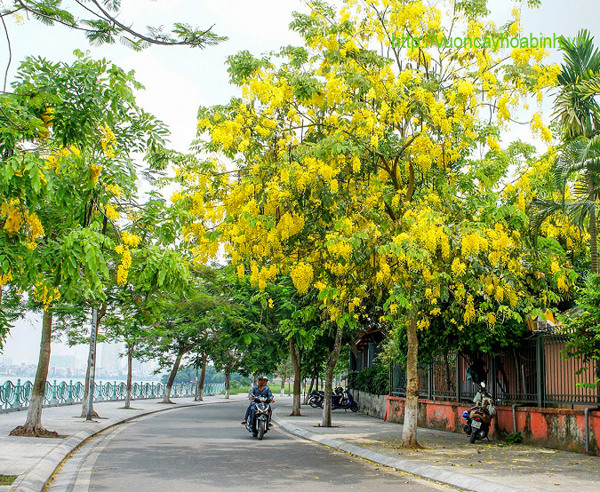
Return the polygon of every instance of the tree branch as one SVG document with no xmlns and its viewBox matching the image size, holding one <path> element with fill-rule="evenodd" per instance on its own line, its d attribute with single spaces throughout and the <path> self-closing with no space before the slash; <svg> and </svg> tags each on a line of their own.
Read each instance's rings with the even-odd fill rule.
<svg viewBox="0 0 600 492">
<path fill-rule="evenodd" d="M 2 23 L 5 33 L 7 41 L 8 49 L 8 61 L 5 72 L 3 87 L 3 92 L 6 92 L 8 76 L 12 60 L 12 50 L 11 43 L 6 23 L 3 16 L 1 18 Z"/>
<path fill-rule="evenodd" d="M 189 45 L 194 44 L 190 41 L 185 40 L 183 41 L 164 41 L 155 37 L 149 37 L 141 34 L 120 22 L 101 6 L 97 0 L 90 0 L 100 11 L 105 17 L 105 19 L 109 19 L 116 27 L 142 40 L 152 44 L 167 45 Z M 208 29 L 200 33 L 198 37 L 203 37 L 211 31 L 214 25 Z M 98 14 L 96 14 L 99 18 Z"/>
</svg>

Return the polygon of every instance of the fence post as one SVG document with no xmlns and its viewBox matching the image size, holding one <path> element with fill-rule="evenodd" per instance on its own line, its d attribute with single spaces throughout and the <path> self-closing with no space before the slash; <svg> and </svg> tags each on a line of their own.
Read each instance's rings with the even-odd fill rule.
<svg viewBox="0 0 600 492">
<path fill-rule="evenodd" d="M 456 400 L 460 405 L 461 397 L 461 360 L 462 360 L 459 352 L 457 352 L 456 355 Z"/>
<path fill-rule="evenodd" d="M 491 392 L 493 400 L 496 401 L 497 395 L 497 378 L 496 363 L 496 359 L 495 355 L 489 355 L 490 365 L 490 378 Z"/>
<path fill-rule="evenodd" d="M 18 377 L 17 382 L 15 389 L 13 401 L 12 408 L 21 406 L 21 394 L 20 394 L 22 389 L 21 384 L 21 379 L 19 378 Z M 24 403 L 29 403 L 24 401 Z M 22 399 L 25 400 L 25 398 Z M 24 385 L 23 388 L 24 390 Z"/>
<path fill-rule="evenodd" d="M 545 407 L 545 361 L 544 338 L 542 334 L 538 334 L 536 338 L 536 361 L 537 383 L 537 406 L 541 408 Z"/>
<path fill-rule="evenodd" d="M 597 404 L 600 408 L 600 361 L 596 360 L 595 362 L 596 368 L 595 372 L 597 380 Z"/>
<path fill-rule="evenodd" d="M 433 400 L 433 368 L 434 370 L 433 362 L 429 362 L 428 373 L 428 400 Z"/>
</svg>

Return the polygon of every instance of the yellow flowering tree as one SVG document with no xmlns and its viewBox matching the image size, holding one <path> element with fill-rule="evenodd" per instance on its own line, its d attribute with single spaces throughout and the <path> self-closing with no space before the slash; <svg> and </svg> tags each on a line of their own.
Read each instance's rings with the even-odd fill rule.
<svg viewBox="0 0 600 492">
<path fill-rule="evenodd" d="M 541 289 L 559 296 L 569 284 L 564 275 L 542 287 L 537 281 L 527 290 L 536 256 L 526 239 L 527 220 L 522 196 L 511 197 L 499 208 L 496 201 L 510 162 L 500 144 L 500 134 L 510 121 L 512 110 L 531 95 L 542 98 L 544 89 L 554 83 L 559 67 L 542 65 L 543 50 L 525 47 L 486 49 L 464 39 L 499 39 L 520 34 L 520 11 L 515 9 L 511 25 L 500 28 L 486 18 L 485 2 L 452 2 L 447 12 L 415 0 L 345 1 L 337 8 L 320 1 L 309 2 L 310 14 L 296 14 L 291 26 L 304 37 L 305 46 L 284 48 L 275 56 L 257 59 L 243 52 L 230 60 L 232 80 L 242 86 L 242 97 L 220 107 L 200 109 L 199 120 L 201 148 L 209 153 L 207 161 L 179 170 L 188 191 L 174 198 L 186 200 L 193 221 L 184 232 L 201 262 L 218 250 L 219 239 L 238 270 L 262 290 L 276 275 L 289 273 L 299 293 L 318 288 L 320 308 L 339 327 L 356 325 L 368 294 L 384 295 L 387 322 L 406 326 L 408 338 L 408 384 L 403 442 L 407 447 L 416 445 L 418 329 L 427 329 L 433 317 L 441 315 L 443 301 L 459 329 L 484 319 L 489 327 L 534 308 L 533 293 Z M 533 129 L 548 137 L 539 115 L 532 115 Z M 461 47 L 447 41 L 461 35 Z"/>
<path fill-rule="evenodd" d="M 20 68 L 13 86 L 13 94 L 3 96 L 3 111 L 0 121 L 2 148 L 2 171 L 0 179 L 0 222 L 1 268 L 4 288 L 28 293 L 36 308 L 44 311 L 42 343 L 33 396 L 25 426 L 15 429 L 16 434 L 42 435 L 46 432 L 41 425 L 41 410 L 50 351 L 53 310 L 58 303 L 84 302 L 97 306 L 104 298 L 105 285 L 114 277 L 123 285 L 131 262 L 131 252 L 140 239 L 128 232 L 118 233 L 127 224 L 116 215 L 130 206 L 135 196 L 136 169 L 133 160 L 133 152 L 147 152 L 150 166 L 161 167 L 166 153 L 163 146 L 166 128 L 136 106 L 132 90 L 138 86 L 132 76 L 104 60 L 94 61 L 80 54 L 73 64 L 53 63 L 40 58 L 26 60 Z"/>
</svg>

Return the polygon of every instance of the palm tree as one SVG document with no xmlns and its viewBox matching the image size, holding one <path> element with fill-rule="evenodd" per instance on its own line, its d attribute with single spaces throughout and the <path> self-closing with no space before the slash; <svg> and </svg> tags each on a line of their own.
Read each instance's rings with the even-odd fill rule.
<svg viewBox="0 0 600 492">
<path fill-rule="evenodd" d="M 578 33 L 576 40 L 571 41 L 561 36 L 561 49 L 564 54 L 564 62 L 558 77 L 559 93 L 556 99 L 554 116 L 558 119 L 564 131 L 565 140 L 571 141 L 581 137 L 591 138 L 600 132 L 600 106 L 596 98 L 600 91 L 600 52 L 593 44 L 593 38 L 587 30 L 583 30 Z"/>
<path fill-rule="evenodd" d="M 579 31 L 577 40 L 571 41 L 561 37 L 561 49 L 564 54 L 564 61 L 558 78 L 559 92 L 555 101 L 555 111 L 554 116 L 563 131 L 564 146 L 555 166 L 554 176 L 557 187 L 563 194 L 563 199 L 559 202 L 546 199 L 536 199 L 533 204 L 535 209 L 533 224 L 539 226 L 548 216 L 561 211 L 571 218 L 575 224 L 582 228 L 587 224 L 590 239 L 591 273 L 598 273 L 598 239 L 596 206 L 600 193 L 600 106 L 596 98 L 600 93 L 600 51 L 593 45 L 593 38 L 587 30 Z M 574 199 L 566 199 L 565 194 L 569 181 L 575 175 L 576 181 L 573 190 Z"/>
</svg>

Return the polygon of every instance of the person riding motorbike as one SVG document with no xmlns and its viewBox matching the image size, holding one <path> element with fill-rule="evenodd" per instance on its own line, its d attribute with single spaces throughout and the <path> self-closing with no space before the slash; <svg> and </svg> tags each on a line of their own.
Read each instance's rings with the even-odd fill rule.
<svg viewBox="0 0 600 492">
<path fill-rule="evenodd" d="M 246 424 L 250 416 L 254 406 L 254 398 L 260 396 L 267 397 L 269 402 L 272 402 L 274 399 L 273 395 L 269 387 L 267 386 L 268 378 L 264 377 L 259 377 L 257 381 L 258 384 L 252 387 L 248 395 L 250 403 L 246 410 L 244 420 L 241 422 L 242 426 Z M 269 423 L 270 419 L 271 415 L 269 415 Z"/>
</svg>

